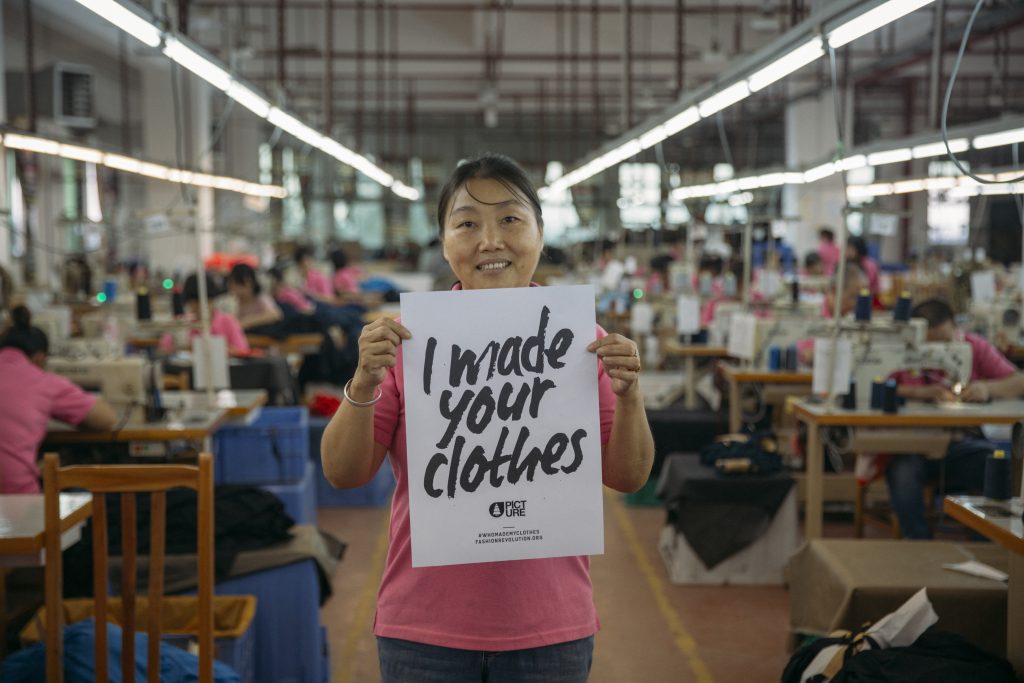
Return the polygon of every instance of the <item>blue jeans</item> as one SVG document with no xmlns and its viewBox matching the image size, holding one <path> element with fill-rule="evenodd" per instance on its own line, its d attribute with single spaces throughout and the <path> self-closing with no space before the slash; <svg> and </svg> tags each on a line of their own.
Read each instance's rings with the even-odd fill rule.
<svg viewBox="0 0 1024 683">
<path fill-rule="evenodd" d="M 592 661 L 594 638 L 590 636 L 579 640 L 536 648 L 497 652 L 455 649 L 378 636 L 378 649 L 382 683 L 585 683 L 588 679 Z"/>
<path fill-rule="evenodd" d="M 993 450 L 993 445 L 985 439 L 969 438 L 950 443 L 944 460 L 929 460 L 919 455 L 896 455 L 889 461 L 886 472 L 891 504 L 897 516 L 902 534 L 906 539 L 929 539 L 931 535 L 926 519 L 924 501 L 924 486 L 928 479 L 939 480 L 941 473 L 944 492 L 981 491 L 984 479 L 985 459 Z"/>
</svg>

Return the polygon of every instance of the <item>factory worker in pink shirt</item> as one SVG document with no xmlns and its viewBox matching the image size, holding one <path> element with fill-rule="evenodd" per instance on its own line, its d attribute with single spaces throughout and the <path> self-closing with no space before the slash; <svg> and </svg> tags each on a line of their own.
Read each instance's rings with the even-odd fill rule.
<svg viewBox="0 0 1024 683">
<path fill-rule="evenodd" d="M 819 257 L 822 270 L 825 275 L 831 276 L 838 264 L 841 256 L 839 247 L 835 243 L 835 233 L 829 228 L 822 227 L 818 232 L 819 241 L 817 253 Z"/>
<path fill-rule="evenodd" d="M 305 294 L 316 300 L 332 304 L 334 300 L 334 287 L 327 275 L 320 271 L 315 266 L 311 249 L 307 247 L 298 247 L 294 254 L 296 265 L 303 279 L 302 287 Z"/>
<path fill-rule="evenodd" d="M 587 556 L 412 568 L 402 350 L 401 343 L 413 334 L 397 321 L 383 317 L 364 328 L 359 340 L 359 362 L 354 376 L 346 388 L 346 399 L 324 432 L 321 451 L 325 474 L 335 486 L 347 488 L 368 483 L 387 456 L 398 480 L 392 504 L 388 554 L 378 596 L 375 627 L 383 683 L 426 680 L 435 681 L 538 680 L 580 683 L 588 679 L 597 624 Z M 529 287 L 544 243 L 541 208 L 535 189 L 519 166 L 505 156 L 486 155 L 458 166 L 440 194 L 438 221 L 445 257 L 459 280 L 454 289 Z M 647 480 L 653 461 L 654 447 L 639 386 L 640 359 L 634 341 L 599 329 L 586 351 L 594 353 L 598 383 L 604 484 L 619 491 L 636 491 Z"/>
<path fill-rule="evenodd" d="M 249 344 L 242 327 L 237 318 L 216 308 L 210 303 L 210 336 L 219 336 L 225 338 L 229 354 L 235 356 L 248 355 L 251 351 Z M 183 296 L 187 309 L 194 319 L 198 320 L 200 315 L 198 282 L 196 275 L 192 274 L 186 279 L 183 290 Z M 206 273 L 208 298 L 211 302 L 220 292 L 209 273 Z M 192 328 L 189 334 L 190 340 L 201 335 L 201 330 L 197 328 Z"/>
<path fill-rule="evenodd" d="M 12 310 L 12 322 L 0 335 L 0 453 L 0 493 L 7 494 L 41 493 L 37 462 L 38 450 L 46 434 L 49 420 L 54 419 L 73 425 L 85 430 L 104 431 L 113 429 L 117 421 L 115 413 L 105 401 L 89 394 L 69 379 L 44 371 L 49 346 L 46 333 L 31 325 L 31 313 L 23 305 Z"/>
</svg>

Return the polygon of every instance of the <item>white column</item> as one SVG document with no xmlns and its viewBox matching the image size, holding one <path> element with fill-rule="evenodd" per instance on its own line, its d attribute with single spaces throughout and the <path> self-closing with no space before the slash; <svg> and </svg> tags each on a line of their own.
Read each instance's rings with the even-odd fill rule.
<svg viewBox="0 0 1024 683">
<path fill-rule="evenodd" d="M 11 267 L 10 245 L 11 237 L 9 230 L 11 225 L 10 218 L 10 205 L 7 194 L 7 187 L 8 181 L 6 173 L 6 149 L 0 144 L 0 222 L 4 226 L 0 231 L 0 263 L 5 264 L 5 268 L 10 271 L 16 270 Z M 7 120 L 6 107 L 5 78 L 0 78 L 0 124 L 5 124 Z M 0 36 L 4 36 L 4 4 L 0 2 Z M 5 74 L 4 50 L 0 49 L 0 74 Z"/>
<path fill-rule="evenodd" d="M 205 153 L 210 149 L 211 137 L 211 108 L 213 93 L 211 86 L 197 78 L 190 76 L 188 83 L 192 88 L 192 93 L 194 110 L 193 117 L 194 150 L 191 156 L 196 159 L 200 170 L 209 173 L 214 172 L 212 155 Z M 196 219 L 200 233 L 199 242 L 199 253 L 204 260 L 214 252 L 215 206 L 214 190 L 210 188 L 197 188 Z"/>
</svg>

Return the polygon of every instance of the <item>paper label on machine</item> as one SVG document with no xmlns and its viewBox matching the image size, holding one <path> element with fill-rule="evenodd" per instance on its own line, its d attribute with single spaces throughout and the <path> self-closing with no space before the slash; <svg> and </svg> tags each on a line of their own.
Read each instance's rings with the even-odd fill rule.
<svg viewBox="0 0 1024 683">
<path fill-rule="evenodd" d="M 601 450 L 596 355 L 585 350 L 595 338 L 594 289 L 590 285 L 402 294 L 402 323 L 414 337 L 403 342 L 403 352 L 412 560 L 413 567 L 595 554 L 603 553 L 603 512 L 601 488 Z"/>
</svg>

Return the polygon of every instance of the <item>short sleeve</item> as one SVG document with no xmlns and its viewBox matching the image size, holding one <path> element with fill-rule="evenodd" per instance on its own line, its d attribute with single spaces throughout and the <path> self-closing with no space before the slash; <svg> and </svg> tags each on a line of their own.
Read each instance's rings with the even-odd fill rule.
<svg viewBox="0 0 1024 683">
<path fill-rule="evenodd" d="M 384 381 L 380 386 L 381 398 L 375 405 L 374 420 L 374 435 L 375 441 L 390 451 L 396 435 L 401 417 L 403 398 L 401 394 L 402 380 L 402 349 L 400 345 L 396 355 L 396 366 L 389 369 Z"/>
<path fill-rule="evenodd" d="M 1017 372 L 1017 368 L 987 340 L 977 335 L 969 334 L 965 338 L 971 345 L 973 357 L 972 364 L 972 380 L 999 380 L 1010 376 Z"/>
<path fill-rule="evenodd" d="M 611 378 L 607 375 L 601 362 L 595 357 L 598 368 L 598 385 L 599 413 L 602 445 L 606 445 L 610 439 L 617 399 L 613 391 Z M 602 327 L 598 325 L 596 331 L 596 339 L 600 339 L 608 335 Z"/>
<path fill-rule="evenodd" d="M 225 337 L 230 352 L 232 350 L 244 352 L 248 352 L 250 349 L 248 341 L 240 324 L 236 318 L 222 312 L 211 324 L 211 334 Z"/>
<path fill-rule="evenodd" d="M 51 399 L 50 416 L 54 419 L 73 425 L 78 425 L 92 409 L 98 399 L 86 392 L 80 387 L 66 378 L 47 373 Z"/>
<path fill-rule="evenodd" d="M 258 299 L 260 306 L 260 312 L 263 313 L 274 314 L 279 315 L 281 312 L 279 307 L 272 297 L 268 294 L 261 294 Z"/>
</svg>

